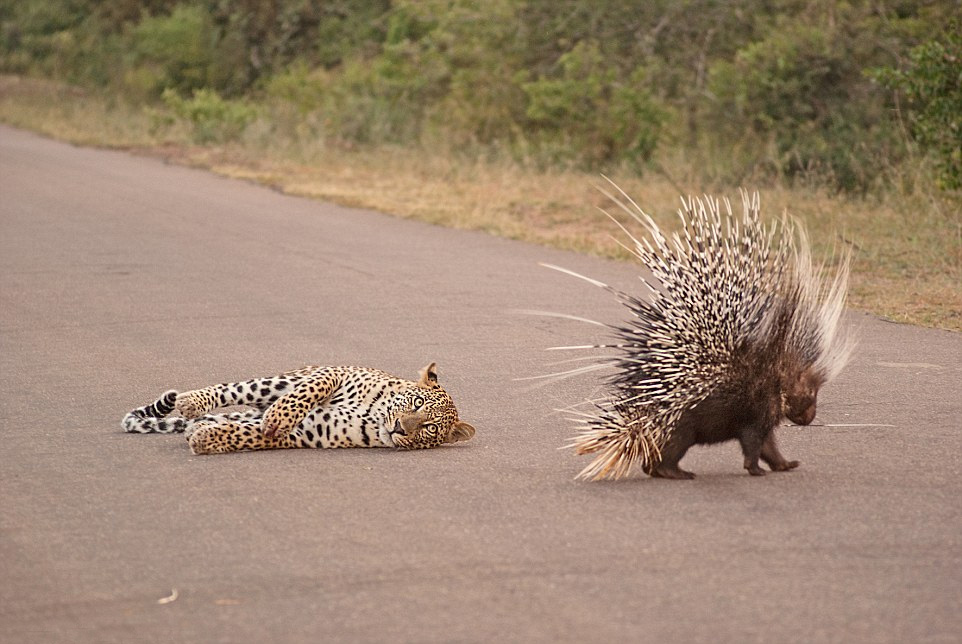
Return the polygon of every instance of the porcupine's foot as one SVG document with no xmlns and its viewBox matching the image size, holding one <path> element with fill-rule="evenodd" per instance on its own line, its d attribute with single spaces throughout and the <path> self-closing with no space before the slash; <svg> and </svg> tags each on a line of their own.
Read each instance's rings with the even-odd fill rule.
<svg viewBox="0 0 962 644">
<path fill-rule="evenodd" d="M 745 469 L 753 476 L 763 476 L 767 473 L 759 466 L 758 461 L 758 457 L 752 458 L 746 457 L 744 464 Z"/>
<path fill-rule="evenodd" d="M 772 471 L 777 472 L 789 471 L 796 468 L 800 465 L 800 462 L 797 460 L 790 461 L 784 460 L 780 462 L 767 462 Z"/>
<path fill-rule="evenodd" d="M 789 471 L 798 467 L 800 463 L 796 460 L 788 461 L 778 450 L 775 440 L 773 431 L 766 439 L 762 446 L 760 456 L 763 461 L 774 471 L 778 472 Z"/>
<path fill-rule="evenodd" d="M 685 456 L 690 447 L 695 443 L 695 434 L 691 423 L 682 422 L 676 429 L 671 440 L 662 450 L 659 458 L 653 463 L 647 459 L 642 470 L 651 477 L 678 480 L 689 480 L 695 478 L 695 474 L 680 468 L 679 463 Z"/>
<path fill-rule="evenodd" d="M 689 480 L 695 478 L 695 474 L 691 472 L 683 470 L 676 464 L 672 465 L 665 464 L 663 463 L 649 472 L 650 476 L 654 478 L 660 478 L 680 480 Z"/>
</svg>

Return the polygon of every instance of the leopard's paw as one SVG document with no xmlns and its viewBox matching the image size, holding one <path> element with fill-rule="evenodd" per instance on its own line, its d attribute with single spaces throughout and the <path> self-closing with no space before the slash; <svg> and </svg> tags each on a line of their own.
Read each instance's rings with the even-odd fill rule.
<svg viewBox="0 0 962 644">
<path fill-rule="evenodd" d="M 187 436 L 187 442 L 193 454 L 200 455 L 219 453 L 226 451 L 222 442 L 217 440 L 217 425 L 207 422 L 193 423 L 192 430 Z"/>
<path fill-rule="evenodd" d="M 185 421 L 181 421 L 185 423 L 184 432 L 184 438 L 189 442 L 193 433 L 204 423 Z"/>
<path fill-rule="evenodd" d="M 261 424 L 261 431 L 264 436 L 268 438 L 278 438 L 289 435 L 295 428 L 300 421 L 300 417 L 285 405 L 279 405 L 275 403 L 264 414 Z"/>
<path fill-rule="evenodd" d="M 174 409 L 186 419 L 195 419 L 208 413 L 215 408 L 215 402 L 213 396 L 203 390 L 194 390 L 178 394 Z"/>
</svg>

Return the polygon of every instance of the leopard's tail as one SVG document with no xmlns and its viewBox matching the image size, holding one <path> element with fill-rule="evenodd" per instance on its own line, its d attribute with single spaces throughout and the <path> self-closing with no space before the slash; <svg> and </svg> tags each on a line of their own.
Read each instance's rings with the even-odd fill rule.
<svg viewBox="0 0 962 644">
<path fill-rule="evenodd" d="M 181 417 L 165 418 L 174 409 L 178 393 L 175 389 L 166 392 L 155 401 L 147 405 L 130 411 L 123 419 L 121 424 L 124 430 L 131 433 L 172 433 L 185 431 L 187 421 Z"/>
</svg>

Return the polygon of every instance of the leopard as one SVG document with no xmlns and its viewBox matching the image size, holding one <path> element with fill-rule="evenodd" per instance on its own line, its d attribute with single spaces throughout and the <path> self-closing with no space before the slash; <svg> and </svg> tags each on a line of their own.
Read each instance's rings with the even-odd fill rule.
<svg viewBox="0 0 962 644">
<path fill-rule="evenodd" d="M 270 377 L 213 385 L 185 392 L 167 391 L 154 401 L 127 413 L 120 424 L 128 433 L 184 433 L 192 454 L 202 455 L 271 449 L 309 448 L 387 447 L 402 450 L 424 449 L 471 440 L 477 432 L 472 425 L 460 419 L 453 400 L 438 382 L 437 363 L 431 362 L 420 370 L 418 380 L 407 380 L 374 368 L 351 366 L 308 366 Z M 222 411 L 237 406 L 248 409 Z"/>
</svg>

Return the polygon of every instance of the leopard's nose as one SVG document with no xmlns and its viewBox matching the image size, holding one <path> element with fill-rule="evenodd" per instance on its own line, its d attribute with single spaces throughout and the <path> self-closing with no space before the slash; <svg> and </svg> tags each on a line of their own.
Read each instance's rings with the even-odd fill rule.
<svg viewBox="0 0 962 644">
<path fill-rule="evenodd" d="M 390 433 L 399 433 L 402 435 L 406 435 L 405 431 L 401 425 L 399 420 L 395 420 L 393 431 Z"/>
</svg>

